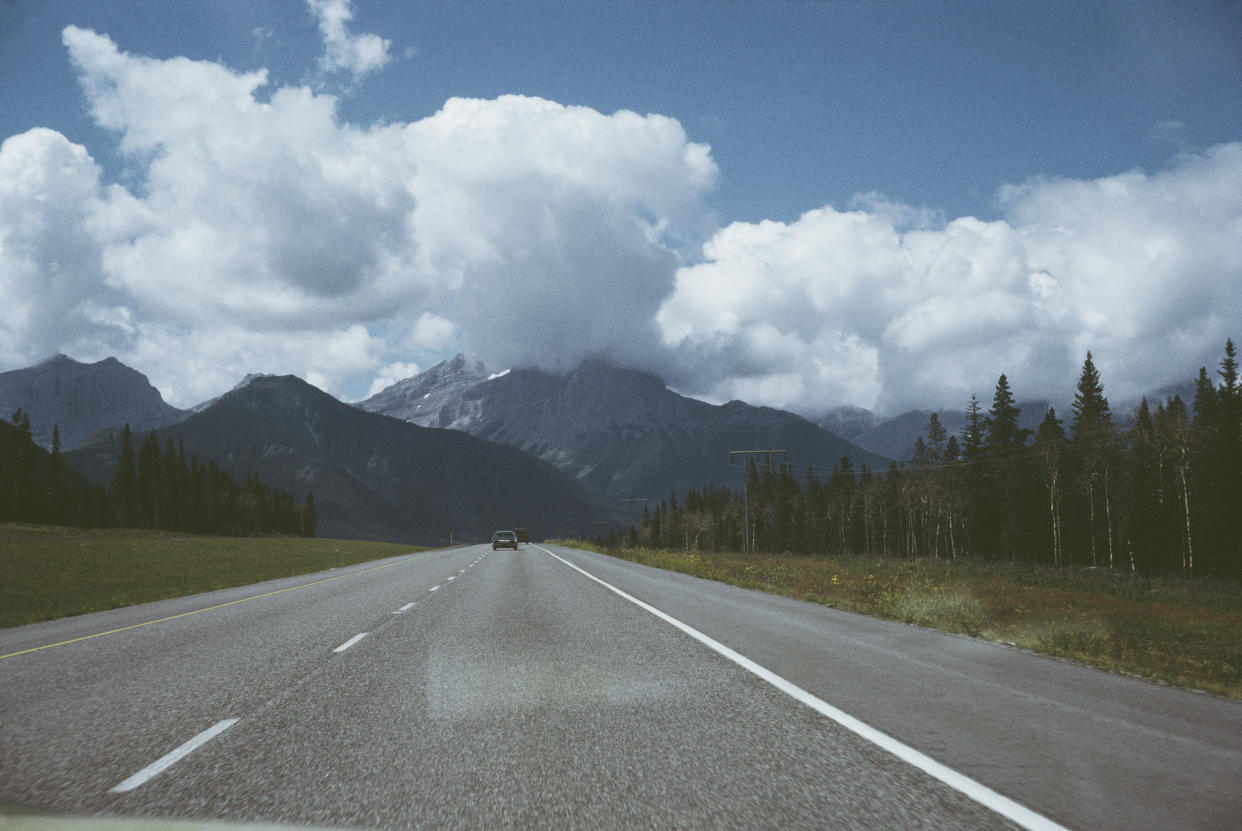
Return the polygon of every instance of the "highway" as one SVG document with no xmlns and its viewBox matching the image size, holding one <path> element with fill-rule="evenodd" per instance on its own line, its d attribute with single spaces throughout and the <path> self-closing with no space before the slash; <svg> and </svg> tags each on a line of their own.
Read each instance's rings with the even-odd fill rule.
<svg viewBox="0 0 1242 831">
<path fill-rule="evenodd" d="M 528 545 L 516 552 L 479 546 L 420 553 L 311 575 L 0 631 L 0 807 L 77 815 L 211 819 L 332 827 L 833 828 L 942 828 L 1210 829 L 1242 826 L 1242 703 L 1110 674 L 964 637 L 880 621 L 559 547 Z"/>
</svg>

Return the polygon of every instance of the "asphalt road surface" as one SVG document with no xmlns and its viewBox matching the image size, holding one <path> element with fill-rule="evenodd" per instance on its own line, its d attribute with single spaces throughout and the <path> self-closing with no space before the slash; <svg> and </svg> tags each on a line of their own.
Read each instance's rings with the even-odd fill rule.
<svg viewBox="0 0 1242 831">
<path fill-rule="evenodd" d="M 0 631 L 0 806 L 85 816 L 192 818 L 340 827 L 979 828 L 1242 828 L 1242 704 L 1089 669 L 966 638 L 880 621 L 673 574 L 576 550 L 529 545 L 513 553 L 480 546 L 422 553 L 314 575 Z"/>
</svg>

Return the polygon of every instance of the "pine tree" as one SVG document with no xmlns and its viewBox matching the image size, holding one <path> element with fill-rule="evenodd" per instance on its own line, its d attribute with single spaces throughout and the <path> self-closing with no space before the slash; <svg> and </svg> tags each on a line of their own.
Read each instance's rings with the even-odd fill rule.
<svg viewBox="0 0 1242 831">
<path fill-rule="evenodd" d="M 65 465 L 61 450 L 61 442 L 58 425 L 54 425 L 46 491 L 46 514 L 48 521 L 54 524 L 63 524 L 68 521 L 70 512 L 66 487 Z"/>
<path fill-rule="evenodd" d="M 313 538 L 317 535 L 317 531 L 318 521 L 313 491 L 308 491 L 304 503 L 302 519 L 302 527 L 301 532 L 302 536 Z"/>
<path fill-rule="evenodd" d="M 998 380 L 994 394 L 993 404 L 985 421 L 984 453 L 986 462 L 986 479 L 989 483 L 988 494 L 983 503 L 990 508 L 985 519 L 985 533 L 990 533 L 988 549 L 1016 559 L 1021 548 L 1028 544 L 1028 537 L 1023 532 L 1026 509 L 1023 497 L 1027 484 L 1025 480 L 1026 440 L 1030 432 L 1018 426 L 1020 410 L 1016 405 L 1006 375 L 1002 374 Z"/>
<path fill-rule="evenodd" d="M 903 470 L 894 459 L 884 476 L 881 499 L 880 534 L 882 553 L 886 555 L 903 554 L 905 537 L 903 525 L 903 512 L 901 504 L 901 494 L 903 486 Z"/>
<path fill-rule="evenodd" d="M 1194 557 L 1189 567 L 1192 573 L 1213 572 L 1220 538 L 1229 531 L 1220 524 L 1220 495 L 1224 489 L 1225 472 L 1221 463 L 1220 449 L 1222 444 L 1223 411 L 1218 398 L 1218 392 L 1208 375 L 1205 367 L 1201 367 L 1197 378 L 1194 402 L 1195 416 L 1190 428 L 1189 489 L 1192 498 L 1190 512 L 1194 518 Z"/>
<path fill-rule="evenodd" d="M 1185 404 L 1179 396 L 1174 396 L 1165 407 L 1157 410 L 1156 427 L 1162 452 L 1162 459 L 1167 459 L 1172 470 L 1179 516 L 1178 530 L 1181 541 L 1181 567 L 1185 573 L 1193 573 L 1194 563 L 1194 537 L 1193 533 L 1191 488 L 1194 447 L 1193 432 Z"/>
<path fill-rule="evenodd" d="M 1231 338 L 1226 340 L 1225 355 L 1221 362 L 1221 369 L 1217 372 L 1222 378 L 1219 391 L 1223 399 L 1236 399 L 1242 392 L 1239 387 L 1238 363 L 1236 357 L 1236 348 Z"/>
<path fill-rule="evenodd" d="M 1180 514 L 1170 437 L 1167 432 L 1168 412 L 1164 405 L 1159 405 L 1153 417 L 1145 397 L 1136 410 L 1134 424 L 1128 432 L 1127 451 L 1122 469 L 1125 488 L 1120 527 L 1124 551 L 1128 553 L 1132 571 L 1152 572 L 1177 567 L 1171 559 L 1180 548 L 1179 531 Z"/>
<path fill-rule="evenodd" d="M 177 465 L 176 447 L 170 435 L 166 440 L 160 463 L 160 480 L 161 486 L 158 503 L 158 510 L 162 520 L 162 527 L 171 530 L 184 530 L 181 507 L 181 487 L 182 477 Z"/>
<path fill-rule="evenodd" d="M 932 455 L 932 466 L 938 466 L 943 459 L 946 441 L 948 437 L 947 431 L 940 422 L 938 413 L 932 412 L 929 417 L 927 429 L 927 443 Z"/>
<path fill-rule="evenodd" d="M 1090 547 L 1093 566 L 1099 565 L 1099 547 L 1105 547 L 1110 569 L 1115 565 L 1114 558 L 1115 553 L 1111 489 L 1116 441 L 1108 402 L 1090 351 L 1084 362 L 1072 408 L 1073 420 L 1073 436 L 1071 445 L 1078 467 L 1078 485 L 1086 499 L 1089 522 Z M 1103 531 L 1099 527 L 1101 518 L 1104 525 Z M 1100 535 L 1104 537 L 1103 543 L 1099 542 Z"/>
<path fill-rule="evenodd" d="M 1218 529 L 1215 571 L 1218 576 L 1242 579 L 1242 535 L 1230 529 L 1230 516 L 1236 521 L 1237 512 L 1242 505 L 1242 389 L 1239 384 L 1238 365 L 1234 343 L 1228 338 L 1218 374 L 1221 380 L 1217 390 L 1217 409 L 1220 421 L 1218 430 L 1217 461 L 1219 473 L 1215 504 Z"/>
<path fill-rule="evenodd" d="M 1052 543 L 1052 561 L 1055 566 L 1062 567 L 1064 550 L 1061 508 L 1062 481 L 1062 462 L 1066 444 L 1066 437 L 1061 421 L 1056 415 L 1055 409 L 1050 407 L 1036 433 L 1034 441 L 1034 451 L 1044 485 L 1048 493 L 1048 506 Z"/>
<path fill-rule="evenodd" d="M 36 470 L 36 453 L 29 414 L 20 408 L 12 414 L 12 424 L 15 430 L 11 431 L 4 463 L 4 483 L 5 499 L 8 518 L 20 521 L 36 521 L 41 511 L 41 502 L 38 498 L 38 488 Z"/>
<path fill-rule="evenodd" d="M 995 388 L 993 405 L 984 423 L 985 434 L 984 447 L 991 457 L 1003 459 L 1013 457 L 1016 451 L 1023 447 L 1030 432 L 1017 426 L 1020 410 L 1016 405 L 1006 374 L 1001 374 Z"/>
<path fill-rule="evenodd" d="M 137 466 L 138 524 L 145 528 L 161 528 L 162 517 L 159 512 L 159 497 L 161 490 L 161 470 L 159 442 L 153 429 L 139 448 L 137 459 Z"/>
<path fill-rule="evenodd" d="M 137 475 L 135 455 L 130 428 L 127 423 L 122 430 L 122 446 L 117 470 L 113 478 L 110 496 L 115 516 L 116 526 L 124 528 L 136 527 L 138 510 Z"/>
<path fill-rule="evenodd" d="M 977 395 L 972 394 L 965 411 L 965 422 L 961 435 L 963 522 L 962 536 L 967 552 L 978 555 L 985 550 L 983 518 L 986 512 L 987 482 L 983 449 L 985 418 Z"/>
</svg>

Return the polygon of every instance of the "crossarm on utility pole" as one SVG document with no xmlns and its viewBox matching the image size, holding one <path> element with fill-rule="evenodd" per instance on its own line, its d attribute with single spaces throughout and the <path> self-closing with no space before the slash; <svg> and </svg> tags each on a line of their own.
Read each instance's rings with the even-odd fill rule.
<svg viewBox="0 0 1242 831">
<path fill-rule="evenodd" d="M 734 457 L 739 455 L 743 457 L 744 510 L 744 547 L 745 553 L 749 554 L 751 545 L 749 526 L 749 510 L 747 466 L 751 455 L 767 455 L 767 468 L 771 472 L 774 454 L 781 454 L 783 463 L 787 451 L 783 449 L 766 449 L 764 450 L 740 450 L 730 451 L 732 465 Z"/>
</svg>

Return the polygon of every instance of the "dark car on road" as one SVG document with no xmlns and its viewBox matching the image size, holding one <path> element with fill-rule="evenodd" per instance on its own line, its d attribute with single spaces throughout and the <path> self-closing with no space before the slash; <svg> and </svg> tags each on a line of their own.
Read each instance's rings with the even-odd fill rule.
<svg viewBox="0 0 1242 831">
<path fill-rule="evenodd" d="M 493 551 L 502 548 L 506 548 L 518 549 L 518 540 L 514 531 L 503 530 L 495 532 L 491 539 Z"/>
</svg>

